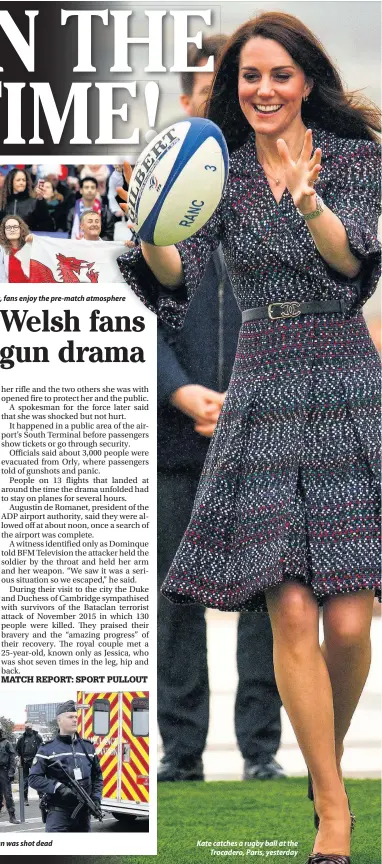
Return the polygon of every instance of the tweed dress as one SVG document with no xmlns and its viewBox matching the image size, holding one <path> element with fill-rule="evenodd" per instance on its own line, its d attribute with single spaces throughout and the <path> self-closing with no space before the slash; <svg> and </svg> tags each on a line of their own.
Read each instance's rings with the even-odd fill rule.
<svg viewBox="0 0 382 864">
<path fill-rule="evenodd" d="M 222 200 L 209 222 L 190 239 L 177 244 L 184 270 L 184 283 L 173 291 L 159 284 L 138 249 L 120 257 L 119 266 L 132 289 L 169 327 L 180 328 L 212 251 L 221 243 L 236 299 L 241 310 L 278 301 L 343 299 L 343 313 L 306 314 L 281 320 L 262 319 L 242 324 L 230 384 L 206 457 L 189 524 L 162 587 L 162 593 L 173 603 L 197 603 L 222 610 L 266 611 L 265 590 L 289 579 L 310 585 L 319 606 L 328 596 L 372 588 L 380 601 L 380 504 L 379 471 L 380 434 L 380 361 L 366 325 L 361 307 L 375 290 L 380 270 L 380 247 L 376 237 L 380 199 L 379 184 L 380 146 L 371 141 L 344 139 L 313 125 L 313 146 L 322 148 L 322 169 L 316 190 L 345 227 L 352 253 L 363 263 L 359 276 L 351 280 L 330 267 L 318 253 L 305 221 L 298 212 L 287 188 L 277 204 L 256 154 L 254 133 L 231 157 L 228 182 Z"/>
</svg>

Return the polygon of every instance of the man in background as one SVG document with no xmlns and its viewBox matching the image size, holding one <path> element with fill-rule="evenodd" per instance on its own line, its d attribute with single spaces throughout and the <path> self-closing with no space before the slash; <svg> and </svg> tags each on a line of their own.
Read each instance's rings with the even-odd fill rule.
<svg viewBox="0 0 382 864">
<path fill-rule="evenodd" d="M 219 248 L 211 257 L 200 287 L 188 310 L 183 329 L 174 333 L 158 323 L 158 590 L 163 582 L 189 521 L 200 475 L 209 443 L 221 409 L 233 366 L 241 318 L 227 274 L 222 254 Z M 158 722 L 165 752 L 158 769 L 158 781 L 204 780 L 202 755 L 206 742 L 209 720 L 209 694 L 205 610 L 201 606 L 172 604 L 159 593 L 158 606 Z M 244 759 L 244 779 L 271 779 L 286 776 L 273 757 L 279 748 L 281 732 L 280 711 L 281 704 L 274 677 L 272 635 L 268 615 L 243 612 L 239 618 L 237 652 L 239 680 L 235 708 L 235 728 L 239 746 Z M 182 73 L 181 105 L 189 116 L 201 115 L 213 77 L 213 72 L 196 72 Z M 226 41 L 226 37 L 219 35 L 205 39 L 202 50 L 193 47 L 189 50 L 188 65 L 203 67 L 211 54 L 216 60 Z"/>
<path fill-rule="evenodd" d="M 101 215 L 93 210 L 84 210 L 80 219 L 81 235 L 81 239 L 93 241 L 103 241 L 100 236 L 102 228 Z"/>
<path fill-rule="evenodd" d="M 16 751 L 20 759 L 21 764 L 23 768 L 24 786 L 24 801 L 25 805 L 29 805 L 28 798 L 28 776 L 35 756 L 43 741 L 42 737 L 33 729 L 32 724 L 28 721 L 25 722 L 25 731 L 19 738 L 16 745 Z"/>
<path fill-rule="evenodd" d="M 20 824 L 15 815 L 15 806 L 12 794 L 11 784 L 13 783 L 16 767 L 16 754 L 13 746 L 6 737 L 3 726 L 0 723 L 0 802 L 4 797 L 9 816 L 9 820 L 11 824 Z"/>
<path fill-rule="evenodd" d="M 84 177 L 80 182 L 81 196 L 70 210 L 68 216 L 68 232 L 72 239 L 80 239 L 82 235 L 80 222 L 83 212 L 90 209 L 96 212 L 101 217 L 101 229 L 100 235 L 103 240 L 113 241 L 114 233 L 114 218 L 107 205 L 102 202 L 98 194 L 98 182 L 95 177 Z"/>
<path fill-rule="evenodd" d="M 81 236 L 77 239 L 92 241 L 97 241 L 102 242 L 102 238 L 100 235 L 102 230 L 101 215 L 92 210 L 84 210 L 80 218 Z M 120 242 L 127 246 L 131 245 L 130 241 L 122 240 Z"/>
</svg>

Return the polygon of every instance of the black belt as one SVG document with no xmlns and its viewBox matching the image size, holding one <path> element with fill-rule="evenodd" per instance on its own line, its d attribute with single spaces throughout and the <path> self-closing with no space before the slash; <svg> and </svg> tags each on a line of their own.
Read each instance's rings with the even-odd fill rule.
<svg viewBox="0 0 382 864">
<path fill-rule="evenodd" d="M 64 812 L 65 814 L 70 816 L 73 811 L 73 810 L 66 808 L 61 807 L 52 805 L 48 805 L 46 809 L 47 809 L 47 812 L 56 811 L 60 812 Z"/>
<path fill-rule="evenodd" d="M 272 320 L 276 320 L 298 316 L 301 314 L 334 312 L 338 312 L 343 313 L 345 304 L 343 300 L 315 301 L 307 302 L 294 300 L 279 302 L 272 302 L 266 306 L 247 309 L 242 312 L 242 323 L 259 319 L 268 318 Z"/>
</svg>

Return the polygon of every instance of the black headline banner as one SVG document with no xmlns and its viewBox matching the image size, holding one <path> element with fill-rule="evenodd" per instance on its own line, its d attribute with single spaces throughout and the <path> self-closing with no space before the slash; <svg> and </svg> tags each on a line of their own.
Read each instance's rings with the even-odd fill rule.
<svg viewBox="0 0 382 864">
<path fill-rule="evenodd" d="M 182 4 L 149 3 L 57 2 L 0 3 L 0 156 L 69 156 L 139 153 L 146 145 L 145 135 L 156 127 L 161 129 L 161 100 L 169 91 L 177 92 L 179 73 L 187 69 L 187 48 L 190 43 L 198 44 L 219 25 L 219 6 L 208 4 L 192 4 L 191 10 Z M 212 58 L 207 71 L 212 68 Z"/>
</svg>

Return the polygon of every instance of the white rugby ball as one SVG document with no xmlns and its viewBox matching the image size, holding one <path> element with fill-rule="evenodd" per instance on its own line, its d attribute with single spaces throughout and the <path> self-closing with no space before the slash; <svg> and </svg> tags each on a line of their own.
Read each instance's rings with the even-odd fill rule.
<svg viewBox="0 0 382 864">
<path fill-rule="evenodd" d="M 129 184 L 128 203 L 128 217 L 136 226 L 141 239 L 156 246 L 167 246 L 188 238 L 201 228 L 210 218 L 217 207 L 223 193 L 228 173 L 228 149 L 223 135 L 218 126 L 209 120 L 200 118 L 187 118 L 168 127 L 153 139 L 138 158 Z"/>
</svg>

